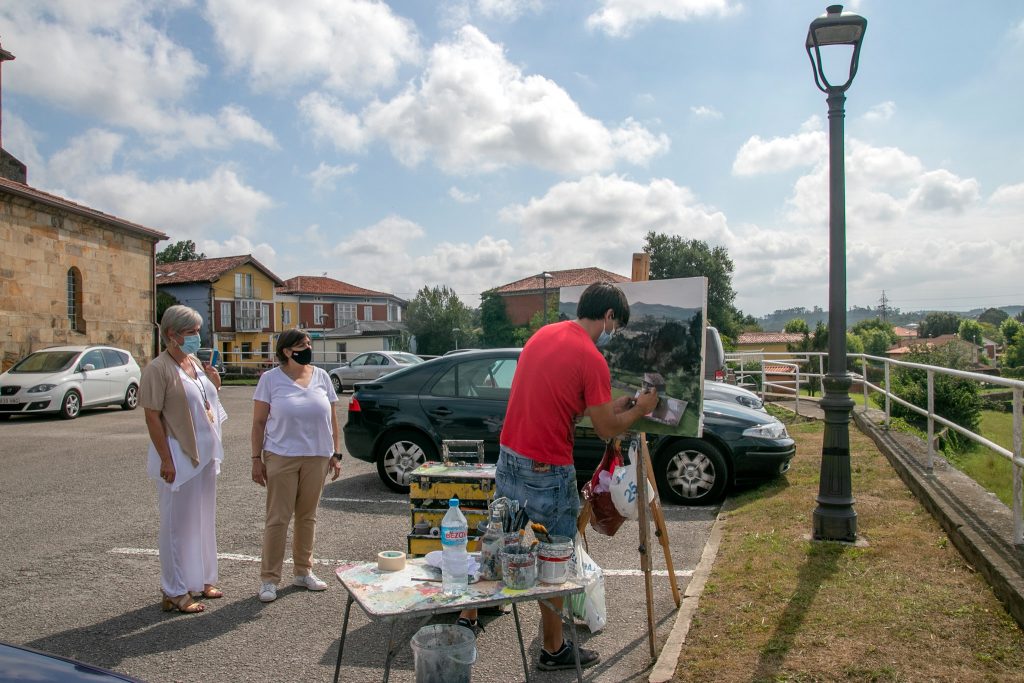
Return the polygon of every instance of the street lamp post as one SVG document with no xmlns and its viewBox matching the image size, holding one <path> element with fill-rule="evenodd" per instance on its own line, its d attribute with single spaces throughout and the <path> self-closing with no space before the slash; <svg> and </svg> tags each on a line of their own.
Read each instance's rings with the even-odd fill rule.
<svg viewBox="0 0 1024 683">
<path fill-rule="evenodd" d="M 459 346 L 459 340 L 458 336 L 461 331 L 461 328 L 453 328 L 452 331 L 454 339 L 455 345 L 455 350 L 458 350 Z"/>
<path fill-rule="evenodd" d="M 842 5 L 832 5 L 810 24 L 805 46 L 811 61 L 817 87 L 827 95 L 829 130 L 829 319 L 828 373 L 824 379 L 824 395 L 821 401 L 825 422 L 817 506 L 813 514 L 813 540 L 854 542 L 857 536 L 857 515 L 853 504 L 849 440 L 849 421 L 854 404 L 849 395 L 851 379 L 846 369 L 846 283 L 844 129 L 846 90 L 850 87 L 857 70 L 861 46 L 867 22 L 862 16 L 842 11 Z M 845 48 L 851 50 L 848 75 L 843 85 L 834 85 L 828 81 L 822 59 L 822 47 L 831 55 Z"/>
<path fill-rule="evenodd" d="M 543 302 L 542 306 L 543 310 L 543 323 L 545 326 L 548 322 L 547 300 L 548 302 L 547 289 L 547 281 L 553 277 L 550 272 L 545 271 L 541 275 L 543 282 Z"/>
</svg>

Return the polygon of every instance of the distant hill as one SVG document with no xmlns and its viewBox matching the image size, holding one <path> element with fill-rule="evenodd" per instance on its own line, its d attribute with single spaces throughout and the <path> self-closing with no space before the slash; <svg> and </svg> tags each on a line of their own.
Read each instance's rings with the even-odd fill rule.
<svg viewBox="0 0 1024 683">
<path fill-rule="evenodd" d="M 634 320 L 644 316 L 649 316 L 660 319 L 682 320 L 687 321 L 693 318 L 701 309 L 688 308 L 659 304 L 650 304 L 642 302 L 630 303 L 630 318 Z M 575 319 L 577 302 L 559 302 L 559 314 L 564 315 L 569 319 Z"/>
<path fill-rule="evenodd" d="M 756 319 L 765 332 L 782 331 L 786 323 L 795 318 L 803 318 L 813 331 L 819 320 L 828 325 L 828 311 L 817 307 L 810 309 L 799 307 L 779 310 Z M 920 322 L 929 312 L 942 312 L 949 309 L 932 309 L 904 312 L 891 308 L 887 314 L 887 321 L 897 326 Z M 862 320 L 881 317 L 878 308 L 854 307 L 847 311 L 847 326 L 851 327 Z M 963 318 L 976 318 L 988 308 L 976 308 L 968 311 L 950 311 Z M 1018 305 L 996 307 L 1013 317 L 1024 310 L 1024 306 Z"/>
</svg>

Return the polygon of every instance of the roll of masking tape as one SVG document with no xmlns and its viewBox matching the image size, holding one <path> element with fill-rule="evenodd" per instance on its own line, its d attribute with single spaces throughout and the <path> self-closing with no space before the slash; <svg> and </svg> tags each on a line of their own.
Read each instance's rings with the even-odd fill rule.
<svg viewBox="0 0 1024 683">
<path fill-rule="evenodd" d="M 440 529 L 437 527 L 431 527 L 429 534 L 432 537 L 440 537 Z"/>
<path fill-rule="evenodd" d="M 395 571 L 403 569 L 406 563 L 406 554 L 401 551 L 383 551 L 378 554 L 378 569 L 385 571 Z"/>
</svg>

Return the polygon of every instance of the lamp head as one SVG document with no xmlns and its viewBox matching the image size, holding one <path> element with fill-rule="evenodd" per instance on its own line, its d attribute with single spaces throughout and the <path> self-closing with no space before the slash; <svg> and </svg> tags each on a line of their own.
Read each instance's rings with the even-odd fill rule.
<svg viewBox="0 0 1024 683">
<path fill-rule="evenodd" d="M 867 24 L 866 19 L 852 12 L 843 12 L 843 5 L 833 5 L 826 8 L 826 13 L 811 22 L 806 40 L 805 46 L 812 64 L 816 86 L 825 93 L 846 91 L 850 86 L 857 72 L 860 51 Z M 821 47 L 827 47 L 829 53 L 841 53 L 842 49 L 831 46 L 845 46 L 851 49 L 848 77 L 843 85 L 834 85 L 828 81 L 822 60 Z"/>
</svg>

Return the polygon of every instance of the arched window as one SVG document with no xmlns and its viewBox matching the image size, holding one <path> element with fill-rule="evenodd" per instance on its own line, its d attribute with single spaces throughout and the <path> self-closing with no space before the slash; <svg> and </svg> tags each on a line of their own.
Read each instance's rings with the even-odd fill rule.
<svg viewBox="0 0 1024 683">
<path fill-rule="evenodd" d="M 83 296 L 82 287 L 82 278 L 81 273 L 77 267 L 71 267 L 67 272 L 67 314 L 69 322 L 69 326 L 71 330 L 83 333 L 85 332 L 85 325 L 82 307 Z"/>
</svg>

